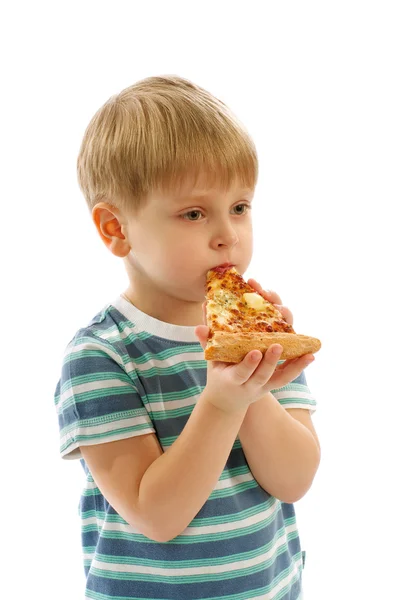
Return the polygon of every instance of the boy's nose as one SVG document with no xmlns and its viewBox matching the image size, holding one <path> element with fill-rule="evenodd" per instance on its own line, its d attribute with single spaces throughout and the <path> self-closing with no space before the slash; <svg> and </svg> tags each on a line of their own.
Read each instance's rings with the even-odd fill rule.
<svg viewBox="0 0 397 600">
<path fill-rule="evenodd" d="M 239 239 L 237 234 L 234 230 L 229 227 L 227 231 L 217 235 L 215 238 L 215 244 L 218 248 L 221 246 L 225 246 L 229 248 L 233 247 L 238 243 Z"/>
</svg>

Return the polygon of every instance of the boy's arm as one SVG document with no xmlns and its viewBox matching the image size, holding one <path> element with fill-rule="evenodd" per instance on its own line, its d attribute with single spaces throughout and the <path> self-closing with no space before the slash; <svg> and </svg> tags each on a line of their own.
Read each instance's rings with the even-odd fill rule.
<svg viewBox="0 0 397 600">
<path fill-rule="evenodd" d="M 81 452 L 97 485 L 106 499 L 123 518 L 147 537 L 159 542 L 166 542 L 180 534 L 194 518 L 207 500 L 214 488 L 224 468 L 247 411 L 246 407 L 235 413 L 227 413 L 211 404 L 203 391 L 182 432 L 173 444 L 163 453 L 155 434 L 148 435 L 91 446 L 81 446 Z"/>
<path fill-rule="evenodd" d="M 312 423 L 309 411 L 305 409 L 284 409 L 270 391 L 260 400 L 252 404 L 248 409 L 239 433 L 239 437 L 248 463 L 252 473 L 259 484 L 270 494 L 287 503 L 295 502 L 304 496 L 310 487 L 320 462 L 320 445 Z"/>
</svg>

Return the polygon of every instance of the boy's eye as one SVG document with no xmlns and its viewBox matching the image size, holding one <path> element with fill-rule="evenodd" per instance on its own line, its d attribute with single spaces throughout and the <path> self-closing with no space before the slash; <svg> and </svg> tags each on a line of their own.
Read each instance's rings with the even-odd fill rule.
<svg viewBox="0 0 397 600">
<path fill-rule="evenodd" d="M 181 215 L 182 218 L 186 220 L 195 221 L 199 220 L 196 216 L 202 214 L 202 211 L 198 210 L 193 210 Z M 241 205 L 237 205 L 233 208 L 235 209 L 243 207 L 243 210 L 236 213 L 238 215 L 242 215 L 246 214 L 251 207 L 250 205 L 246 204 L 239 204 Z M 192 217 L 194 218 L 184 218 L 190 215 L 194 216 Z"/>
<path fill-rule="evenodd" d="M 239 204 L 241 205 L 236 205 L 236 209 L 240 207 L 243 207 L 243 212 L 240 212 L 240 211 L 236 214 L 245 214 L 251 207 L 250 205 L 246 204 Z"/>
<path fill-rule="evenodd" d="M 195 215 L 201 214 L 201 211 L 195 210 L 194 211 L 190 211 L 186 213 L 183 215 L 181 216 L 184 217 L 190 215 L 196 216 Z M 189 220 L 199 220 L 196 218 L 188 219 L 190 218 L 186 219 Z"/>
</svg>

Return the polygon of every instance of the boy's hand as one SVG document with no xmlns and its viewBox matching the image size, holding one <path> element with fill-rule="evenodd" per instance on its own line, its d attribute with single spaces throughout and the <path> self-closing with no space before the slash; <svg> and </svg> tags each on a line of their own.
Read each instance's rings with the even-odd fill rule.
<svg viewBox="0 0 397 600">
<path fill-rule="evenodd" d="M 273 344 L 264 355 L 257 350 L 250 351 L 240 363 L 233 364 L 217 361 L 207 361 L 207 384 L 205 389 L 208 393 L 208 397 L 213 404 L 226 412 L 233 412 L 240 411 L 261 398 L 268 392 L 282 387 L 297 378 L 304 368 L 308 366 L 314 359 L 313 355 L 309 354 L 296 359 L 287 360 L 280 365 L 277 364 L 282 352 L 281 344 Z M 281 300 L 277 294 L 266 294 L 254 280 L 249 280 L 251 286 L 255 289 L 269 301 L 281 305 Z M 205 325 L 200 325 L 194 330 L 204 350 L 207 343 L 209 328 Z M 292 325 L 292 313 L 285 307 L 277 307 L 284 316 Z M 203 320 L 206 324 L 206 302 L 203 302 Z"/>
</svg>

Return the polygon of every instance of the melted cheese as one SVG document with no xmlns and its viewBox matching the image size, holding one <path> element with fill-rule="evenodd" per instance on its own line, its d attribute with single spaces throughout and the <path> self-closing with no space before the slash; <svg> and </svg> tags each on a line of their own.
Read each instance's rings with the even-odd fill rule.
<svg viewBox="0 0 397 600">
<path fill-rule="evenodd" d="M 209 271 L 207 277 L 207 323 L 212 331 L 239 331 L 264 332 L 281 331 L 294 333 L 293 328 L 284 319 L 281 313 L 271 303 L 267 301 L 243 280 L 242 276 L 234 268 L 227 271 Z"/>
<path fill-rule="evenodd" d="M 256 293 L 245 293 L 244 292 L 243 297 L 245 301 L 249 307 L 259 311 L 265 310 L 267 305 L 263 297 Z"/>
<path fill-rule="evenodd" d="M 212 300 L 208 301 L 207 308 L 208 306 L 208 314 L 211 318 L 215 317 L 220 325 L 227 325 L 230 318 L 230 309 L 237 309 L 238 311 L 237 299 L 231 294 L 222 289 L 219 289 L 217 301 Z"/>
</svg>

